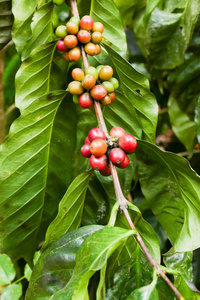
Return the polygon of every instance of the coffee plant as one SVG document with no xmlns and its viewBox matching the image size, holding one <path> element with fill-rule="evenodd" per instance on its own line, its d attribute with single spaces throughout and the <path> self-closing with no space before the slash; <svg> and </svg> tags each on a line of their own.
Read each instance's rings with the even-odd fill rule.
<svg viewBox="0 0 200 300">
<path fill-rule="evenodd" d="M 72 299 L 81 300 L 93 299 L 102 300 L 120 299 L 163 300 L 185 299 L 190 300 L 200 299 L 200 238 L 200 159 L 199 154 L 200 132 L 200 18 L 200 2 L 196 0 L 177 1 L 173 0 L 132 1 L 112 0 L 52 0 L 0 0 L 0 209 L 0 291 L 2 300 Z"/>
</svg>

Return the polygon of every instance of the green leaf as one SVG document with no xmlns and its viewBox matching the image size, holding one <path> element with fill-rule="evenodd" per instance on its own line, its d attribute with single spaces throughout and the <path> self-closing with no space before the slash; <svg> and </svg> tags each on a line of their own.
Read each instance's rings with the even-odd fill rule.
<svg viewBox="0 0 200 300">
<path fill-rule="evenodd" d="M 3 252 L 7 252 L 12 257 L 16 257 L 23 256 L 26 260 L 30 260 L 38 244 L 44 236 L 44 232 L 49 224 L 55 216 L 58 203 L 72 179 L 72 170 L 73 162 L 72 157 L 75 146 L 75 131 L 76 117 L 74 105 L 68 98 L 62 102 L 67 92 L 59 91 L 46 95 L 36 100 L 24 110 L 20 118 L 15 121 L 11 127 L 10 133 L 8 137 L 1 146 L 0 170 L 1 186 L 0 200 L 1 222 L 0 226 L 1 234 L 1 248 Z"/>
<path fill-rule="evenodd" d="M 22 294 L 22 287 L 21 283 L 17 284 L 12 284 L 4 288 L 1 295 L 1 300 L 16 300 L 20 299 L 20 298 Z"/>
<path fill-rule="evenodd" d="M 105 49 L 107 50 L 114 65 L 118 74 L 124 95 L 126 98 L 123 99 L 123 101 L 130 101 L 133 110 L 135 107 L 135 112 L 133 113 L 137 115 L 137 121 L 143 132 L 142 137 L 150 141 L 154 142 L 156 126 L 157 122 L 158 108 L 156 100 L 153 94 L 150 92 L 148 79 L 143 75 L 135 70 L 132 66 L 115 51 L 111 48 L 108 45 L 104 44 Z"/>
<path fill-rule="evenodd" d="M 86 192 L 92 172 L 88 172 L 79 175 L 76 177 L 69 187 L 66 193 L 61 201 L 59 205 L 59 210 L 57 215 L 48 228 L 47 231 L 44 245 L 43 246 L 43 250 L 49 246 L 53 242 L 59 238 L 62 235 L 79 227 L 81 223 L 83 208 Z"/>
<path fill-rule="evenodd" d="M 28 264 L 26 264 L 24 268 L 24 274 L 28 282 L 29 281 L 30 281 L 31 276 L 32 272 L 32 270 Z M 35 252 L 33 262 L 34 266 L 35 265 L 40 256 L 40 251 L 36 251 L 38 252 Z"/>
<path fill-rule="evenodd" d="M 195 110 L 195 119 L 197 130 L 197 138 L 200 145 L 200 98 L 199 96 Z"/>
<path fill-rule="evenodd" d="M 84 299 L 87 295 L 87 288 L 89 280 L 94 273 L 98 270 L 102 269 L 106 263 L 108 258 L 119 245 L 135 232 L 132 230 L 126 230 L 121 228 L 115 227 L 107 227 L 95 232 L 93 235 L 87 238 L 81 246 L 76 256 L 76 265 L 72 276 L 70 280 L 66 286 L 59 292 L 55 293 L 52 299 L 58 299 L 64 297 L 71 300 L 72 296 L 74 300 L 80 300 Z"/>
<path fill-rule="evenodd" d="M 10 258 L 5 254 L 0 254 L 0 284 L 2 285 L 6 285 L 8 284 L 15 278 L 16 274 L 13 264 Z"/>
<path fill-rule="evenodd" d="M 164 229 L 173 245 L 173 252 L 182 252 L 191 251 L 199 247 L 200 247 L 199 234 L 200 218 L 199 220 L 200 204 L 200 189 L 200 180 L 196 173 L 191 169 L 187 161 L 187 160 L 172 153 L 166 152 L 155 146 L 147 142 L 142 141 L 138 141 L 138 148 L 136 154 L 138 161 L 138 166 L 139 178 L 143 194 L 150 204 L 153 212 Z M 177 231 L 173 231 L 175 227 Z"/>
<path fill-rule="evenodd" d="M 52 41 L 53 37 L 52 21 L 51 20 L 52 15 L 54 6 L 52 2 L 49 2 L 36 11 L 33 17 L 33 21 L 31 24 L 32 35 L 31 36 L 26 43 L 22 52 L 22 60 L 26 59 L 35 48 L 39 46 L 47 43 Z"/>
<path fill-rule="evenodd" d="M 37 4 L 37 0 L 35 0 L 29 1 L 28 6 L 27 4 L 27 0 L 13 0 L 12 3 L 12 10 L 14 17 L 14 22 L 12 30 L 12 37 L 17 49 L 18 53 L 21 54 L 24 48 L 25 44 L 32 34 L 31 27 L 32 18 L 36 8 Z"/>
<path fill-rule="evenodd" d="M 12 2 L 11 0 L 0 0 L 0 39 L 0 51 L 11 39 L 11 30 L 13 22 L 13 18 L 11 10 Z"/>
<path fill-rule="evenodd" d="M 74 268 L 76 263 L 76 254 L 84 240 L 88 238 L 92 234 L 96 231 L 100 230 L 102 226 L 95 225 L 93 226 L 86 226 L 72 231 L 61 236 L 58 240 L 51 244 L 47 250 L 43 252 L 36 265 L 33 271 L 29 286 L 26 295 L 26 300 L 39 299 L 43 298 L 48 299 L 55 293 L 64 287 L 70 279 Z"/>
</svg>

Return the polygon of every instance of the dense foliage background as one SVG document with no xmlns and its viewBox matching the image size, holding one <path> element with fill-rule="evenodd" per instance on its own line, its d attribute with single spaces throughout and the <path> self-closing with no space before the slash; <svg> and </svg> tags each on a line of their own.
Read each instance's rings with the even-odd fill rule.
<svg viewBox="0 0 200 300">
<path fill-rule="evenodd" d="M 82 67 L 82 62 L 68 64 L 56 48 L 55 27 L 65 23 L 71 18 L 71 8 L 65 4 L 57 8 L 51 1 L 39 0 L 0 0 L 0 119 L 0 215 L 0 283 L 2 287 L 1 299 L 23 299 L 26 291 L 26 299 L 89 299 L 175 299 L 173 292 L 157 275 L 136 243 L 125 219 L 118 209 L 111 177 L 105 178 L 88 168 L 88 163 L 80 154 L 80 149 L 90 129 L 97 126 L 95 112 L 78 107 L 66 89 L 71 79 L 71 70 L 77 66 Z M 105 29 L 101 55 L 89 58 L 90 65 L 108 64 L 112 66 L 120 83 L 116 101 L 102 111 L 109 130 L 118 125 L 138 138 L 138 149 L 131 159 L 131 163 L 127 169 L 119 171 L 120 182 L 125 196 L 130 200 L 129 209 L 134 224 L 154 258 L 161 264 L 185 299 L 200 299 L 198 289 L 200 285 L 199 233 L 200 223 L 200 160 L 199 153 L 200 131 L 200 34 L 200 4 L 198 0 L 154 0 L 148 1 L 134 0 L 79 0 L 78 5 L 80 16 L 90 14 L 94 20 L 103 22 Z"/>
</svg>

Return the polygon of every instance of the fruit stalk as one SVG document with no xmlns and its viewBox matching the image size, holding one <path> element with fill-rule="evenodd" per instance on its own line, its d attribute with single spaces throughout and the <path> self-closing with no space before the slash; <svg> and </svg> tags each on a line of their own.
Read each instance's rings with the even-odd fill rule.
<svg viewBox="0 0 200 300">
<path fill-rule="evenodd" d="M 126 219 L 131 229 L 136 229 L 132 221 L 129 213 L 127 209 L 128 205 L 127 206 L 128 202 L 127 200 L 124 196 L 122 192 L 117 171 L 115 166 L 110 161 L 110 166 L 116 197 L 118 201 L 120 208 L 123 212 Z M 185 300 L 182 296 L 160 267 L 151 254 L 143 241 L 139 233 L 137 232 L 134 236 L 140 246 L 142 250 L 146 256 L 152 267 L 156 268 L 157 274 L 163 278 L 173 291 L 179 300 Z M 103 116 L 101 108 L 99 101 L 94 100 L 94 106 L 98 122 L 99 128 L 103 130 L 106 135 L 107 138 L 110 138 Z M 76 0 L 70 0 L 71 7 L 73 16 L 79 17 L 79 14 L 77 6 Z M 89 67 L 89 63 L 83 46 L 81 46 L 81 51 L 83 62 L 84 69 L 87 69 Z"/>
</svg>

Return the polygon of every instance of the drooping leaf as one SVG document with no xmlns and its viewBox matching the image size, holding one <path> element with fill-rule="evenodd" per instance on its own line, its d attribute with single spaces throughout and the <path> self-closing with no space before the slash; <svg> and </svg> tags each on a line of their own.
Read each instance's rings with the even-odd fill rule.
<svg viewBox="0 0 200 300">
<path fill-rule="evenodd" d="M 23 49 L 27 40 L 29 40 L 32 34 L 31 30 L 31 26 L 32 18 L 36 8 L 37 4 L 37 0 L 30 0 L 27 6 L 27 0 L 13 0 L 12 3 L 12 10 L 14 17 L 14 22 L 12 30 L 12 38 L 16 46 L 17 52 L 21 55 Z"/>
<path fill-rule="evenodd" d="M 199 193 L 200 180 L 196 173 L 189 167 L 187 160 L 172 153 L 163 151 L 156 146 L 144 141 L 138 141 L 138 149 L 136 154 L 138 161 L 138 166 L 139 178 L 143 193 L 150 204 L 153 212 L 164 229 L 173 245 L 173 252 L 182 252 L 191 251 L 199 247 L 200 247 L 200 242 L 198 238 L 200 222 L 199 218 L 200 204 Z"/>
<path fill-rule="evenodd" d="M 88 238 L 92 234 L 96 231 L 100 230 L 102 226 L 95 225 L 91 226 L 85 226 L 67 233 L 60 237 L 58 240 L 51 244 L 49 248 L 42 254 L 34 268 L 26 295 L 26 300 L 34 300 L 43 298 L 44 299 L 48 299 L 55 293 L 64 287 L 71 278 L 76 261 L 76 254 L 84 240 Z"/>
<path fill-rule="evenodd" d="M 158 108 L 156 100 L 154 96 L 149 89 L 149 84 L 148 80 L 145 76 L 138 72 L 124 59 L 114 50 L 108 46 L 109 45 L 104 44 L 105 49 L 107 50 L 114 65 L 118 74 L 124 95 L 123 101 L 130 101 L 132 108 L 137 116 L 137 121 L 142 130 L 142 135 L 143 139 L 147 139 L 149 141 L 154 142 L 157 120 Z"/>
<path fill-rule="evenodd" d="M 61 201 L 59 205 L 59 210 L 57 215 L 50 225 L 47 230 L 45 242 L 43 246 L 43 250 L 49 246 L 53 242 L 58 239 L 62 235 L 79 227 L 81 223 L 83 208 L 86 192 L 88 185 L 90 179 L 92 175 L 92 172 L 87 172 L 77 176 L 69 187 L 66 193 Z"/>
<path fill-rule="evenodd" d="M 17 283 L 19 284 L 12 284 L 4 288 L 1 295 L 1 300 L 19 300 L 22 295 L 22 287 L 21 283 Z"/>
<path fill-rule="evenodd" d="M 25 60 L 35 48 L 39 46 L 47 43 L 52 41 L 53 30 L 52 27 L 52 21 L 51 19 L 53 11 L 54 6 L 52 2 L 49 2 L 36 11 L 33 17 L 33 21 L 31 24 L 31 28 L 32 34 L 30 38 L 26 43 L 22 52 L 22 60 Z"/>
<path fill-rule="evenodd" d="M 11 39 L 11 30 L 13 22 L 13 18 L 11 9 L 12 5 L 12 1 L 10 0 L 0 0 L 0 51 Z"/>
<path fill-rule="evenodd" d="M 1 285 L 5 285 L 10 284 L 11 281 L 15 278 L 16 274 L 13 264 L 10 258 L 5 254 L 0 254 L 0 283 Z"/>
<path fill-rule="evenodd" d="M 37 99 L 25 109 L 21 117 L 13 123 L 9 136 L 1 146 L 1 156 L 0 160 L 1 170 L 0 174 L 1 182 L 0 194 L 1 220 L 1 250 L 7 253 L 12 257 L 18 257 L 23 256 L 25 259 L 30 261 L 39 241 L 43 238 L 45 229 L 54 217 L 57 211 L 57 206 L 72 178 L 72 168 L 73 162 L 72 157 L 75 145 L 75 126 L 76 118 L 73 102 L 67 98 L 62 102 L 63 98 L 66 96 L 66 92 L 60 91 L 56 91 Z M 66 141 L 66 134 L 68 137 Z"/>
</svg>

